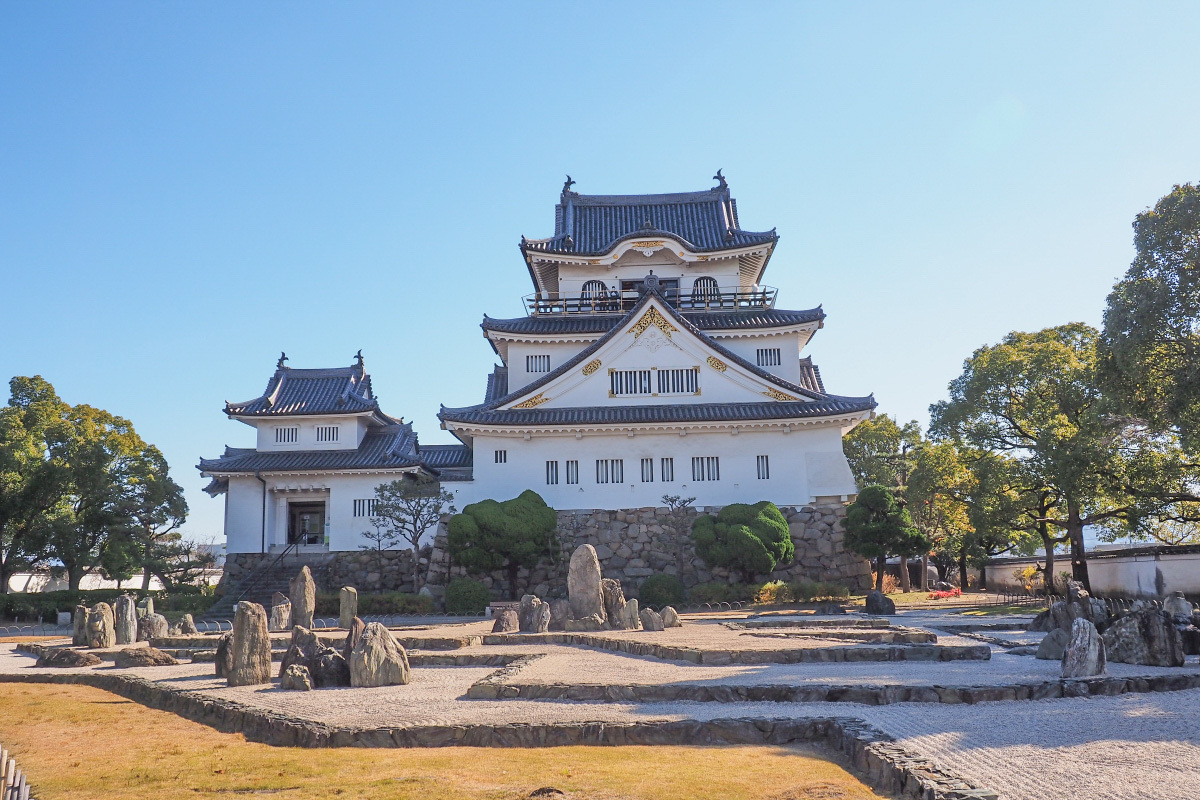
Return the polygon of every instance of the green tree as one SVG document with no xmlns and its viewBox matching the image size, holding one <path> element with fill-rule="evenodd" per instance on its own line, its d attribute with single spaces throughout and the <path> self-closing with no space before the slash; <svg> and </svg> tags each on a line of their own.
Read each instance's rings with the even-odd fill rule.
<svg viewBox="0 0 1200 800">
<path fill-rule="evenodd" d="M 915 420 L 900 426 L 889 415 L 883 414 L 861 422 L 843 438 L 843 450 L 858 486 L 881 485 L 900 490 L 908 483 L 908 477 L 915 466 L 915 455 L 922 442 L 919 424 Z"/>
<path fill-rule="evenodd" d="M 86 404 L 70 408 L 63 458 L 70 483 L 66 494 L 49 515 L 49 554 L 62 563 L 71 590 L 78 590 L 82 577 L 99 566 L 106 541 L 114 531 L 127 531 L 129 524 L 128 505 L 136 480 L 137 462 L 147 447 L 127 420 Z"/>
<path fill-rule="evenodd" d="M 958 449 L 952 442 L 923 442 L 915 451 L 912 469 L 903 495 L 914 526 L 928 539 L 940 579 L 946 579 L 948 563 L 958 563 L 968 536 L 973 532 L 965 499 L 970 494 L 971 474 Z M 923 557 L 921 590 L 927 589 L 925 570 L 927 562 Z M 947 557 L 938 558 L 937 554 L 943 554 Z"/>
<path fill-rule="evenodd" d="M 413 591 L 419 590 L 420 563 L 420 543 L 426 533 L 437 526 L 443 514 L 453 514 L 455 510 L 451 493 L 442 489 L 439 482 L 424 474 L 412 478 L 405 477 L 377 486 L 371 520 L 376 533 L 367 535 L 372 544 L 363 548 L 379 553 L 393 544 L 406 543 L 412 547 Z"/>
<path fill-rule="evenodd" d="M 542 557 L 551 555 L 556 545 L 556 514 L 537 493 L 527 489 L 516 498 L 501 502 L 490 499 L 467 505 L 462 512 L 451 517 L 448 524 L 448 545 L 452 559 L 475 574 L 483 575 L 498 570 L 505 570 L 514 600 L 517 596 L 517 581 L 520 568 L 533 569 Z"/>
<path fill-rule="evenodd" d="M 187 519 L 188 507 L 181 486 L 170 477 L 166 459 L 157 447 L 149 445 L 130 463 L 129 484 L 123 511 L 128 516 L 129 538 L 132 543 L 136 565 L 143 572 L 142 589 L 148 591 L 153 574 L 157 575 L 168 588 L 179 576 L 180 567 L 186 565 L 185 572 L 190 571 L 193 552 L 190 544 L 184 541 L 179 529 Z"/>
<path fill-rule="evenodd" d="M 1110 520 L 1172 515 L 1180 502 L 1190 500 L 1196 476 L 1171 436 L 1157 434 L 1114 415 L 1096 383 L 1096 330 L 1076 322 L 1034 333 L 1011 333 L 999 344 L 978 349 L 964 365 L 964 373 L 950 384 L 950 400 L 931 406 L 932 432 L 981 453 L 1006 455 L 1014 477 L 992 480 L 992 488 L 982 487 L 975 508 L 976 528 L 998 538 L 1002 528 L 1028 530 L 1037 525 L 1064 532 L 1071 546 L 1073 577 L 1089 586 L 1084 548 L 1084 528 Z M 1010 507 L 989 509 L 987 501 Z M 1011 524 L 1023 512 L 1026 521 Z"/>
<path fill-rule="evenodd" d="M 915 526 L 907 510 L 888 486 L 872 485 L 861 489 L 855 501 L 847 508 L 845 544 L 852 551 L 876 561 L 876 589 L 882 590 L 886 559 L 892 555 L 912 557 L 929 550 L 930 542 Z"/>
<path fill-rule="evenodd" d="M 1152 208 L 1139 214 L 1134 221 L 1135 259 L 1109 296 L 1099 343 L 1099 379 L 1104 389 L 1117 400 L 1123 411 L 1147 421 L 1158 430 L 1175 429 L 1189 452 L 1200 453 L 1200 321 L 1200 187 L 1190 184 L 1175 187 Z"/>
<path fill-rule="evenodd" d="M 15 377 L 10 380 L 10 398 L 6 406 L 0 409 L 0 594 L 8 592 L 10 578 L 14 573 L 33 567 L 45 557 L 47 545 L 46 515 L 62 500 L 67 483 L 66 469 L 62 458 L 68 405 L 59 399 L 52 386 L 39 376 Z"/>
<path fill-rule="evenodd" d="M 732 504 L 724 507 L 715 515 L 700 515 L 693 523 L 691 535 L 698 555 L 711 567 L 720 567 L 740 572 L 748 583 L 757 575 L 771 573 L 779 563 L 788 563 L 794 558 L 795 550 L 786 519 L 773 503 L 762 501 L 755 504 Z"/>
</svg>

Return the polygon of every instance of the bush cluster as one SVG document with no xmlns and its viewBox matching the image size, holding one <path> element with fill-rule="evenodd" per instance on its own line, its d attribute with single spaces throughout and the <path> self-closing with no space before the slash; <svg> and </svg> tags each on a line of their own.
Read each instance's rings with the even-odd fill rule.
<svg viewBox="0 0 1200 800">
<path fill-rule="evenodd" d="M 433 600 L 427 596 L 396 592 L 380 592 L 367 594 L 360 593 L 358 600 L 358 615 L 407 615 L 428 614 L 433 611 Z M 340 593 L 318 593 L 315 612 L 317 617 L 334 617 L 340 614 Z"/>
<path fill-rule="evenodd" d="M 739 572 L 748 579 L 760 574 L 770 573 L 779 564 L 789 563 L 793 559 L 795 551 L 786 519 L 775 505 L 766 500 L 752 505 L 736 503 L 724 507 L 715 515 L 701 515 L 694 521 L 691 534 L 697 553 L 709 567 L 720 567 Z"/>
<path fill-rule="evenodd" d="M 639 601 L 642 606 L 650 606 L 660 609 L 666 606 L 676 606 L 684 603 L 687 595 L 682 582 L 675 576 L 664 574 L 656 574 L 646 578 L 639 588 Z"/>
<path fill-rule="evenodd" d="M 451 614 L 474 615 L 483 614 L 485 609 L 490 602 L 490 593 L 488 589 L 482 582 L 473 579 L 460 577 L 450 581 L 446 588 L 445 597 L 445 603 L 446 611 Z"/>
<path fill-rule="evenodd" d="M 76 591 L 64 590 L 36 593 L 15 593 L 0 595 L 0 618 L 15 619 L 29 621 L 40 619 L 46 622 L 54 622 L 58 612 L 73 612 L 76 605 L 92 606 L 101 602 L 112 604 L 120 595 L 129 594 L 141 599 L 147 595 L 153 596 L 156 612 L 178 614 L 203 612 L 213 605 L 214 598 L 210 591 L 203 591 L 198 587 L 182 585 L 168 591 L 143 591 L 135 588 L 83 590 Z"/>
<path fill-rule="evenodd" d="M 801 579 L 789 583 L 774 581 L 763 583 L 735 583 L 713 582 L 698 584 L 688 591 L 688 602 L 695 604 L 729 602 L 782 603 L 798 603 L 849 598 L 849 588 L 839 584 Z"/>
</svg>

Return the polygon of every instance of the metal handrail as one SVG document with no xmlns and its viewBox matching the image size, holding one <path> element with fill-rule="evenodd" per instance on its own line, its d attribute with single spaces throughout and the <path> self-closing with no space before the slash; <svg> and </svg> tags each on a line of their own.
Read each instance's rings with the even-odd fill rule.
<svg viewBox="0 0 1200 800">
<path fill-rule="evenodd" d="M 522 298 L 527 314 L 534 315 L 579 314 L 612 314 L 630 310 L 641 296 L 637 290 L 610 290 L 606 292 L 569 294 L 556 292 L 537 292 Z M 777 291 L 774 287 L 761 286 L 748 290 L 739 286 L 691 290 L 667 289 L 662 292 L 670 305 L 681 310 L 712 311 L 730 311 L 751 308 L 774 308 Z"/>
<path fill-rule="evenodd" d="M 234 599 L 234 605 L 242 600 L 256 587 L 263 577 L 283 560 L 286 556 L 295 551 L 299 545 L 298 540 L 288 544 L 286 548 L 271 562 L 261 562 L 239 585 L 239 593 Z"/>
</svg>

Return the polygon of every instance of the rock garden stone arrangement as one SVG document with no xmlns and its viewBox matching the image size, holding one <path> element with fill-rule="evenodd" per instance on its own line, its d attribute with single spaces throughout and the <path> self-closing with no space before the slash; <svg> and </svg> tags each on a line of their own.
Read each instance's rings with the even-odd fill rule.
<svg viewBox="0 0 1200 800">
<path fill-rule="evenodd" d="M 316 586 L 309 567 L 304 564 L 295 578 L 290 581 L 289 588 L 291 607 L 291 625 L 312 628 L 316 601 Z"/>
<path fill-rule="evenodd" d="M 47 667 L 66 668 L 95 666 L 102 663 L 100 658 L 94 654 L 79 650 L 62 648 L 47 651 L 39 657 L 35 667 Z"/>
<path fill-rule="evenodd" d="M 895 603 L 878 590 L 873 590 L 867 594 L 865 611 L 868 615 L 894 615 L 896 611 Z"/>
<path fill-rule="evenodd" d="M 114 607 L 114 627 L 117 645 L 131 644 L 137 640 L 138 621 L 135 597 L 128 595 L 123 595 L 115 600 Z"/>
<path fill-rule="evenodd" d="M 1174 667 L 1183 665 L 1185 660 L 1181 633 L 1165 611 L 1154 608 L 1146 608 L 1126 614 L 1116 621 L 1103 633 L 1109 661 L 1155 666 Z"/>
<path fill-rule="evenodd" d="M 495 633 L 505 633 L 516 632 L 520 629 L 518 612 L 511 608 L 502 608 L 496 612 L 492 632 Z"/>
<path fill-rule="evenodd" d="M 95 649 L 111 648 L 116 646 L 116 640 L 112 608 L 106 603 L 101 602 L 92 607 L 88 614 L 87 621 L 87 647 Z"/>
<path fill-rule="evenodd" d="M 410 667 L 405 649 L 398 643 L 390 631 L 380 623 L 373 622 L 366 625 L 361 638 L 352 651 L 349 661 L 350 681 L 353 687 L 375 687 L 410 683 Z"/>
<path fill-rule="evenodd" d="M 289 598 L 280 592 L 276 592 L 273 596 L 269 622 L 269 631 L 276 632 L 291 630 L 292 620 L 291 602 Z"/>
<path fill-rule="evenodd" d="M 85 605 L 76 605 L 73 616 L 73 621 L 72 644 L 78 646 L 85 646 L 88 644 L 87 625 L 89 610 Z"/>
<path fill-rule="evenodd" d="M 168 666 L 178 665 L 180 662 L 172 656 L 156 648 L 149 646 L 145 647 L 134 647 L 122 649 L 115 654 L 114 658 L 116 666 L 122 668 Z"/>
<path fill-rule="evenodd" d="M 356 618 L 358 609 L 358 593 L 356 589 L 352 587 L 347 586 L 341 588 L 339 595 L 340 604 L 339 607 L 339 627 L 345 629 L 349 629 L 354 619 Z"/>
<path fill-rule="evenodd" d="M 234 620 L 232 636 L 228 643 L 229 667 L 225 677 L 230 687 L 269 683 L 271 676 L 271 646 L 267 626 L 267 613 L 261 605 L 243 600 L 238 605 Z"/>
<path fill-rule="evenodd" d="M 619 581 L 602 577 L 595 548 L 589 544 L 579 546 L 572 555 L 567 580 L 569 600 L 564 604 L 558 601 L 557 612 L 551 603 L 546 630 L 564 630 L 570 632 L 596 632 L 606 630 L 639 630 L 662 631 L 666 627 L 678 627 L 682 624 L 676 611 L 668 606 L 661 613 L 639 608 L 637 599 L 626 599 Z M 671 624 L 667 625 L 664 618 L 669 613 Z"/>
<path fill-rule="evenodd" d="M 169 624 L 165 616 L 155 613 L 151 613 L 137 620 L 137 641 L 148 641 L 164 638 L 169 635 Z"/>
<path fill-rule="evenodd" d="M 1104 675 L 1106 670 L 1105 644 L 1093 623 L 1086 619 L 1078 618 L 1073 621 L 1070 637 L 1062 657 L 1062 677 L 1067 678 L 1087 678 Z"/>
</svg>

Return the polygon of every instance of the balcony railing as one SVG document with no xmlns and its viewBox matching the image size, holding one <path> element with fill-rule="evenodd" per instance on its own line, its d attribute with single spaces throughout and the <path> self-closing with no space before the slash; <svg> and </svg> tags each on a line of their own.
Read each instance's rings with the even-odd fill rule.
<svg viewBox="0 0 1200 800">
<path fill-rule="evenodd" d="M 556 293 L 536 293 L 523 297 L 526 312 L 531 315 L 599 314 L 613 314 L 631 310 L 641 296 L 637 290 L 611 291 L 576 294 Z M 696 291 L 672 289 L 661 290 L 663 295 L 672 306 L 682 311 L 732 311 L 746 309 L 765 309 L 774 307 L 777 291 L 774 287 L 761 286 L 751 289 L 722 287 Z"/>
</svg>

